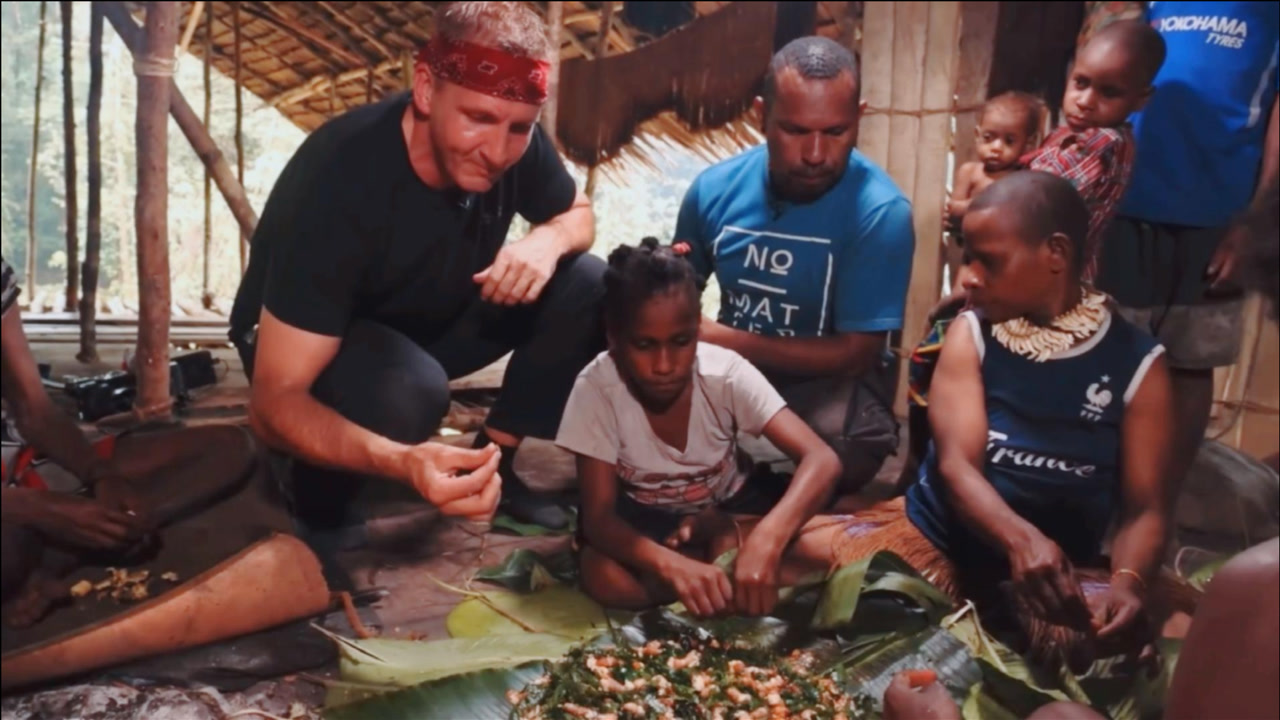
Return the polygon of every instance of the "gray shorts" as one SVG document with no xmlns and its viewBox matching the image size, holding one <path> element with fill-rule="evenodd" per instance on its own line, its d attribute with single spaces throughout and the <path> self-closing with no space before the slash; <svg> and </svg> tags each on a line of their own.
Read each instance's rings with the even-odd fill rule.
<svg viewBox="0 0 1280 720">
<path fill-rule="evenodd" d="M 841 492 L 853 492 L 873 480 L 888 456 L 896 454 L 899 440 L 899 425 L 892 411 L 892 365 L 857 377 L 786 378 L 774 376 L 768 377 L 794 412 L 834 449 L 842 462 L 844 470 L 840 485 Z M 743 438 L 742 443 L 756 461 L 773 463 L 787 460 L 786 456 L 762 437 L 758 439 Z"/>
<path fill-rule="evenodd" d="M 1114 298 L 1120 307 L 1120 315 L 1152 335 L 1164 345 L 1169 367 L 1190 370 L 1205 370 L 1234 364 L 1238 360 L 1243 334 L 1243 292 L 1215 293 L 1204 275 L 1226 228 L 1200 228 L 1150 223 L 1120 216 L 1112 224 L 1100 250 L 1099 272 L 1096 285 Z"/>
</svg>

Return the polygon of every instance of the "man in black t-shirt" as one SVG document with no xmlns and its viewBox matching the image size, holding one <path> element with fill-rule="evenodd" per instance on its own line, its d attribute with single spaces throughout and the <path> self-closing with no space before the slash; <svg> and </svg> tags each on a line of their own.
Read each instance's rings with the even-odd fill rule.
<svg viewBox="0 0 1280 720">
<path fill-rule="evenodd" d="M 552 49 L 541 18 L 521 3 L 466 2 L 447 5 L 436 13 L 436 35 L 418 56 L 412 91 L 338 117 L 310 135 L 281 174 L 254 234 L 250 262 L 232 313 L 231 332 L 252 382 L 250 416 L 254 429 L 271 445 L 295 458 L 295 503 L 305 525 L 333 531 L 347 524 L 346 509 L 361 475 L 391 478 L 410 485 L 448 515 L 490 518 L 500 497 L 512 516 L 557 528 L 568 520 L 561 508 L 528 490 L 513 473 L 513 454 L 523 436 L 553 438 L 576 374 L 605 346 L 596 308 L 602 293 L 603 262 L 585 253 L 593 242 L 593 215 L 538 122 Z M 501 393 L 472 451 L 429 442 L 449 408 L 448 380 L 479 370 L 513 350 Z M 510 222 L 517 212 L 535 227 L 526 237 L 503 246 Z"/>
</svg>

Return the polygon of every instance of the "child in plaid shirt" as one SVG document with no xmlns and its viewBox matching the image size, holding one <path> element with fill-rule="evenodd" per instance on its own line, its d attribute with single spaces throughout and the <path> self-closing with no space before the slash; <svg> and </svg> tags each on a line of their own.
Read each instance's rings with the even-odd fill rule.
<svg viewBox="0 0 1280 720">
<path fill-rule="evenodd" d="M 1084 201 L 1091 216 L 1086 240 L 1084 282 L 1091 283 L 1096 273 L 1099 242 L 1114 216 L 1131 177 L 1136 145 L 1127 118 L 1145 104 L 1152 94 L 1152 83 L 1165 58 L 1165 42 L 1153 28 L 1138 20 L 1124 20 L 1099 28 L 1078 51 L 1063 99 L 1062 108 L 1065 125 L 1048 136 L 1039 148 L 1023 156 L 1018 165 L 1057 175 L 1071 182 Z M 963 264 L 952 283 L 956 291 L 932 310 L 930 333 L 910 356 L 908 371 L 909 432 L 909 456 L 899 481 L 900 491 L 909 485 L 928 445 L 930 433 L 927 419 L 928 389 L 946 328 L 966 304 Z M 966 196 L 948 203 L 947 214 L 953 227 L 958 227 L 967 205 Z M 961 195 L 964 168 L 981 163 L 966 163 L 957 175 L 957 195 Z M 993 176 L 984 186 L 1000 177 L 998 170 Z M 989 105 L 1005 96 L 991 99 Z"/>
</svg>

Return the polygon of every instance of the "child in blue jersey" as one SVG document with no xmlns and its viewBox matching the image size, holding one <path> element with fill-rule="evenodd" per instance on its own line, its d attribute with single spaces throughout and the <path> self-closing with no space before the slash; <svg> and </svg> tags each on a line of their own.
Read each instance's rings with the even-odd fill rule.
<svg viewBox="0 0 1280 720">
<path fill-rule="evenodd" d="M 934 437 L 917 482 L 905 496 L 853 517 L 830 540 L 837 562 L 848 562 L 883 548 L 896 551 L 955 597 L 971 596 L 982 606 L 1004 601 L 989 591 L 1010 582 L 1020 621 L 1041 658 L 1054 650 L 1081 651 L 1065 658 L 1077 665 L 1093 656 L 1094 640 L 1130 641 L 1152 599 L 1147 590 L 1157 582 L 1170 513 L 1164 490 L 1171 447 L 1169 380 L 1158 343 L 1107 309 L 1102 297 L 1081 282 L 1089 214 L 1068 181 L 1043 172 L 1021 171 L 998 181 L 974 198 L 964 219 L 966 284 L 973 310 L 966 311 L 949 327 L 931 388 L 929 415 Z M 1103 538 L 1113 520 L 1119 521 L 1109 559 L 1103 556 Z"/>
</svg>

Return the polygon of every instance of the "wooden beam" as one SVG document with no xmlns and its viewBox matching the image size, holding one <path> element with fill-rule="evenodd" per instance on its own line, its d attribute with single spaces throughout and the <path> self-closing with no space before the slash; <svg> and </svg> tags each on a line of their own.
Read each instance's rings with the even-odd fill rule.
<svg viewBox="0 0 1280 720">
<path fill-rule="evenodd" d="M 63 110 L 64 144 L 64 179 L 66 276 L 64 310 L 68 312 L 75 311 L 78 305 L 80 279 L 78 223 L 77 169 L 74 94 L 72 60 L 73 6 L 69 0 L 60 0 L 62 52 Z"/>
<path fill-rule="evenodd" d="M 243 190 L 245 164 L 242 126 L 243 116 L 242 45 L 242 31 L 240 11 L 240 2 L 236 0 L 232 4 L 233 40 L 233 75 L 235 99 L 235 113 L 234 142 L 236 153 L 237 171 L 236 175 L 238 184 Z M 242 226 L 238 245 L 240 266 L 242 276 L 247 266 L 248 246 L 251 236 Z"/>
<path fill-rule="evenodd" d="M 244 234 L 251 237 L 257 222 L 257 217 L 250 204 L 241 183 L 237 179 L 217 145 L 204 129 L 202 123 L 174 83 L 170 93 L 166 94 L 170 103 L 170 111 L 176 123 L 201 159 L 210 170 L 215 183 Z M 141 30 L 133 20 L 128 11 L 120 2 L 103 2 L 104 14 L 131 53 L 136 51 L 142 44 Z"/>
<path fill-rule="evenodd" d="M 135 208 L 139 281 L 139 335 L 135 362 L 138 379 L 134 411 L 143 420 L 170 416 L 173 403 L 169 393 L 169 327 L 171 307 L 167 225 L 168 197 L 168 161 L 167 124 L 170 107 L 170 94 L 174 89 L 172 73 L 177 37 L 177 3 L 149 2 L 147 8 L 142 41 L 135 56 L 135 73 L 137 77 L 137 198 Z"/>
<path fill-rule="evenodd" d="M 334 6 L 332 2 L 321 0 L 314 4 L 327 12 L 335 21 L 367 42 L 383 57 L 394 57 L 398 54 L 395 52 L 364 26 L 354 21 L 342 10 Z"/>
<path fill-rule="evenodd" d="M 598 31 L 594 47 L 597 58 L 602 58 L 608 55 L 608 46 L 609 34 L 613 25 L 614 5 L 612 2 L 605 2 L 602 7 L 601 12 L 600 27 Z"/>
<path fill-rule="evenodd" d="M 317 7 L 315 3 L 302 3 L 288 3 L 293 9 L 301 8 L 305 9 L 309 15 L 315 18 L 329 31 L 336 35 L 351 52 L 362 60 L 361 64 L 372 64 L 378 61 L 379 57 L 366 52 L 355 38 L 323 8 Z"/>
<path fill-rule="evenodd" d="M 36 239 L 36 188 L 38 173 L 39 138 L 43 81 L 43 64 L 44 50 L 47 32 L 47 0 L 41 0 L 40 6 L 34 111 L 32 134 L 31 155 L 28 182 L 27 205 L 27 250 L 25 282 L 30 297 L 34 299 L 37 286 L 37 257 L 38 249 Z"/>
<path fill-rule="evenodd" d="M 361 67 L 350 70 L 334 75 L 317 76 L 302 85 L 285 91 L 267 100 L 267 105 L 277 108 L 284 107 L 313 97 L 324 92 L 328 92 L 335 83 L 339 85 L 359 79 L 369 73 L 370 69 Z M 380 74 L 401 66 L 402 62 L 399 58 L 382 62 L 372 68 L 374 74 Z"/>
<path fill-rule="evenodd" d="M 595 54 L 572 30 L 565 28 L 562 35 L 568 43 L 577 49 L 582 56 L 588 59 L 595 59 Z"/>
<path fill-rule="evenodd" d="M 342 66 L 331 59 L 330 54 L 337 56 L 350 64 L 362 64 L 363 60 L 349 51 L 335 44 L 310 30 L 294 24 L 291 19 L 276 14 L 274 3 L 260 3 L 273 12 L 265 12 L 249 4 L 243 6 L 243 11 L 272 25 L 302 44 L 315 55 L 315 57 L 333 70 L 341 70 Z"/>
<path fill-rule="evenodd" d="M 203 182 L 204 219 L 202 253 L 202 288 L 201 299 L 203 307 L 208 309 L 213 307 L 213 299 L 210 288 L 211 282 L 210 266 L 212 246 L 212 179 L 208 168 L 204 166 Z M 212 90 L 211 72 L 212 68 L 212 30 L 213 12 L 206 14 L 205 31 L 203 41 L 203 125 L 206 132 L 211 134 Z"/>
<path fill-rule="evenodd" d="M 547 3 L 547 30 L 553 50 L 550 62 L 548 85 L 548 98 L 542 109 L 541 123 L 544 130 L 554 143 L 558 145 L 556 132 L 558 96 L 560 77 L 560 39 L 563 28 L 563 1 L 553 0 Z"/>
<path fill-rule="evenodd" d="M 365 104 L 373 104 L 374 100 L 376 74 L 374 68 L 370 67 L 367 72 L 366 89 L 366 93 Z"/>
<path fill-rule="evenodd" d="M 403 50 L 400 55 L 401 73 L 401 78 L 404 90 L 412 90 L 413 83 L 415 62 L 413 53 L 408 50 Z"/>
<path fill-rule="evenodd" d="M 195 32 L 202 18 L 206 3 L 204 0 L 196 0 L 193 4 L 190 13 L 188 17 L 186 26 L 179 44 L 179 49 L 177 55 L 180 58 L 187 54 L 189 46 L 193 38 Z M 208 25 L 206 22 L 206 32 L 208 32 Z M 212 17 L 212 10 L 208 15 Z"/>
<path fill-rule="evenodd" d="M 987 97 L 999 15 L 1000 1 L 969 1 L 960 2 L 961 24 L 956 89 L 955 135 L 952 143 L 956 168 L 975 156 L 975 129 L 978 119 L 978 109 Z M 960 264 L 962 252 L 956 244 L 949 242 L 945 249 L 946 263 L 951 268 L 950 276 L 953 280 Z"/>
<path fill-rule="evenodd" d="M 85 259 L 82 276 L 83 288 L 80 306 L 80 350 L 76 357 L 83 363 L 93 363 L 99 360 L 96 344 L 97 290 L 100 271 L 101 227 L 101 106 L 103 83 L 102 41 L 104 28 L 101 2 L 95 0 L 91 5 L 91 14 L 89 48 L 89 64 L 90 72 L 88 105 L 86 111 L 88 195 L 87 206 Z"/>
</svg>

